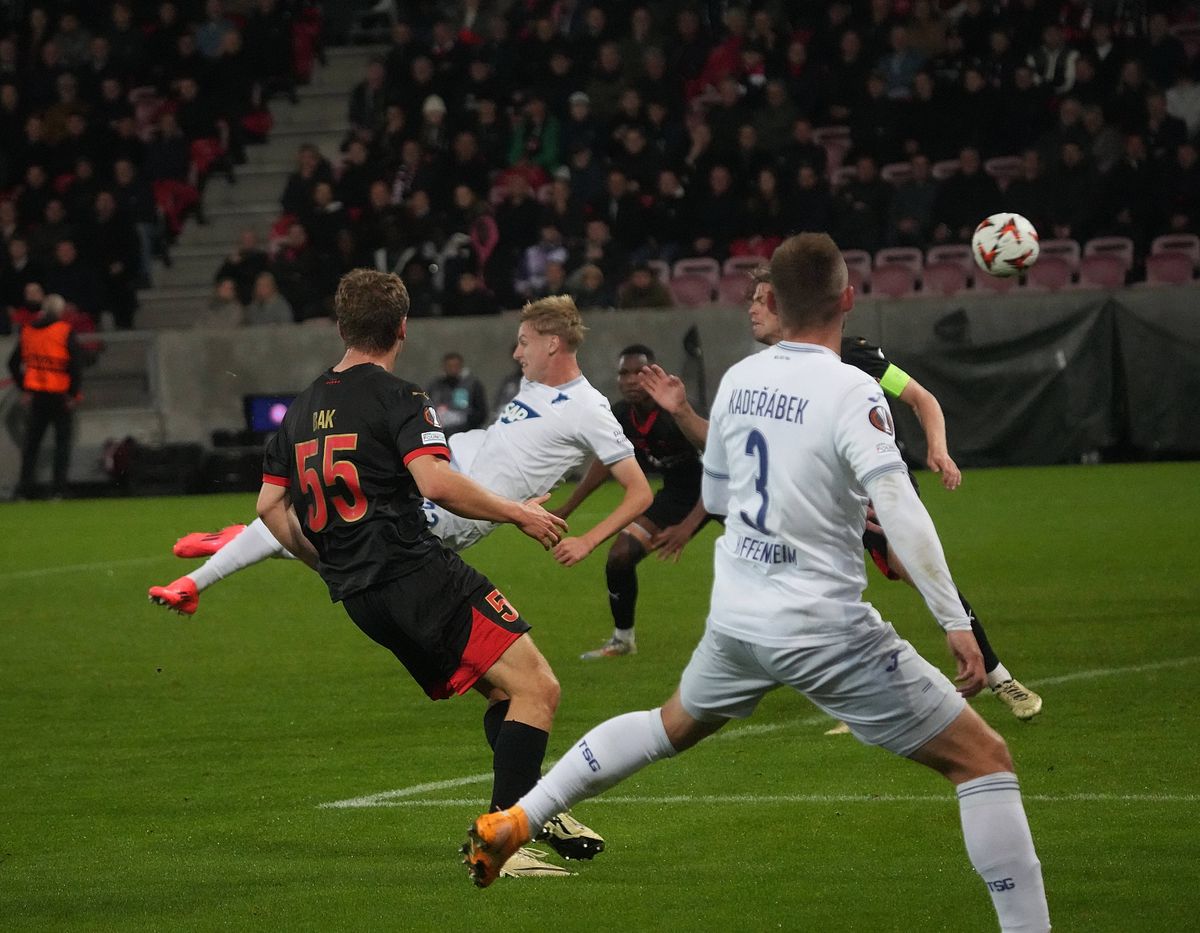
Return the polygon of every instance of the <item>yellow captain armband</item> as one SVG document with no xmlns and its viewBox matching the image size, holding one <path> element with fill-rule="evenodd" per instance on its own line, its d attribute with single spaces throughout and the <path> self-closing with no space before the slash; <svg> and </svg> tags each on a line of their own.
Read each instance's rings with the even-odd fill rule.
<svg viewBox="0 0 1200 933">
<path fill-rule="evenodd" d="M 890 364 L 879 381 L 881 388 L 890 396 L 898 398 L 910 381 L 911 377 L 905 371 L 894 365 Z"/>
</svg>

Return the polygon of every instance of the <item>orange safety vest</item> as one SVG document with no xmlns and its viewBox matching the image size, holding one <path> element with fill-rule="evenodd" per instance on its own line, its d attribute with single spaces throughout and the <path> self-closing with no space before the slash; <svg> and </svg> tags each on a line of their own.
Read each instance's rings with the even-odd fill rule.
<svg viewBox="0 0 1200 933">
<path fill-rule="evenodd" d="M 70 356 L 68 343 L 72 328 L 69 323 L 57 321 L 44 327 L 24 326 L 21 332 L 21 356 L 24 370 L 23 389 L 30 392 L 67 393 L 70 387 Z"/>
</svg>

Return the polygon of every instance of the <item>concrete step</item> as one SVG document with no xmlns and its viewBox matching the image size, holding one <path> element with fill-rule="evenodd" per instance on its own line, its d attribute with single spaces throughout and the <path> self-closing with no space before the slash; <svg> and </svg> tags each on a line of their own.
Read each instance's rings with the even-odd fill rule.
<svg viewBox="0 0 1200 933">
<path fill-rule="evenodd" d="M 239 232 L 248 227 L 255 229 L 259 233 L 261 242 L 265 243 L 270 228 L 283 211 L 277 204 L 265 210 L 235 212 L 224 206 L 210 220 L 206 225 L 189 224 L 181 237 L 179 246 L 215 248 L 228 252 L 235 246 Z"/>
<path fill-rule="evenodd" d="M 349 131 L 348 124 L 344 124 L 339 128 L 314 131 L 295 132 L 287 128 L 273 132 L 269 145 L 247 148 L 247 165 L 255 166 L 278 165 L 282 160 L 287 162 L 289 172 L 295 165 L 296 153 L 301 145 L 305 143 L 315 144 L 324 156 L 332 160 L 338 158 L 340 145 Z"/>
<path fill-rule="evenodd" d="M 164 286 L 210 282 L 226 256 L 232 249 L 233 244 L 226 248 L 220 249 L 214 248 L 206 253 L 184 256 L 173 250 L 171 269 L 156 263 L 153 277 L 155 286 Z"/>
<path fill-rule="evenodd" d="M 351 90 L 346 88 L 321 88 L 302 93 L 297 104 L 283 102 L 273 105 L 271 111 L 274 122 L 274 128 L 271 135 L 284 127 L 317 124 L 339 120 L 343 121 L 347 119 Z"/>
<path fill-rule="evenodd" d="M 237 184 L 229 184 L 225 179 L 212 179 L 206 187 L 204 194 L 204 204 L 207 212 L 216 206 L 227 206 L 248 203 L 259 203 L 275 201 L 282 195 L 290 172 L 277 170 L 261 171 L 257 166 L 254 171 L 245 172 L 240 170 L 236 173 Z"/>
<path fill-rule="evenodd" d="M 148 301 L 143 299 L 135 317 L 135 326 L 140 329 L 155 330 L 191 327 L 198 316 L 204 312 L 207 304 L 207 298 L 194 298 L 170 299 L 154 298 Z"/>
</svg>

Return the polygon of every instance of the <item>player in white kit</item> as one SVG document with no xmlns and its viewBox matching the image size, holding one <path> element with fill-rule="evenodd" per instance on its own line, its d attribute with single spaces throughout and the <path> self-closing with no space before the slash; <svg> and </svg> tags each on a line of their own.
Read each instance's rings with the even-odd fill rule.
<svg viewBox="0 0 1200 933">
<path fill-rule="evenodd" d="M 490 885 L 505 861 L 548 816 L 612 786 L 647 764 L 689 748 L 731 719 L 749 716 L 765 693 L 780 685 L 792 686 L 828 713 L 847 722 L 855 736 L 935 769 L 956 785 L 967 852 L 989 889 L 1003 930 L 1046 931 L 1050 925 L 1040 869 L 1006 743 L 963 701 L 985 685 L 983 661 L 949 573 L 934 526 L 907 478 L 884 397 L 876 381 L 838 358 L 844 318 L 853 306 L 853 291 L 838 246 L 825 234 L 803 234 L 784 241 L 771 259 L 772 297 L 784 324 L 783 341 L 737 364 L 725 374 L 714 400 L 704 461 L 704 501 L 709 513 L 727 515 L 725 532 L 716 545 L 714 582 L 707 626 L 674 694 L 661 708 L 618 716 L 589 731 L 513 808 L 481 816 L 473 823 L 463 850 L 476 885 Z M 946 637 L 957 667 L 958 689 L 861 599 L 866 583 L 860 540 L 868 500 Z"/>
<path fill-rule="evenodd" d="M 571 567 L 643 512 L 652 500 L 652 491 L 606 398 L 588 382 L 578 367 L 577 351 L 586 329 L 572 299 L 553 295 L 524 307 L 514 356 L 524 372 L 520 391 L 489 428 L 456 434 L 449 439 L 453 468 L 507 499 L 525 500 L 549 493 L 568 472 L 594 456 L 606 465 L 624 490 L 623 499 L 612 512 L 584 534 L 562 539 L 554 549 L 555 560 Z M 149 588 L 150 600 L 184 615 L 196 612 L 200 592 L 232 573 L 272 557 L 293 557 L 258 520 L 243 528 L 235 526 L 222 533 L 189 535 L 176 545 L 197 544 L 213 555 L 203 566 L 167 585 Z M 481 540 L 496 527 L 493 523 L 462 518 L 429 502 L 425 505 L 432 532 L 450 549 L 459 551 Z"/>
</svg>

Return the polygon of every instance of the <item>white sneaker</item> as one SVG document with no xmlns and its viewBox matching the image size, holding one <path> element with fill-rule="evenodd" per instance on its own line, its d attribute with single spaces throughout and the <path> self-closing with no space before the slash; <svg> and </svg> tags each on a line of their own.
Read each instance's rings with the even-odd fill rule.
<svg viewBox="0 0 1200 933">
<path fill-rule="evenodd" d="M 499 873 L 499 877 L 549 877 L 570 876 L 576 874 L 563 867 L 544 861 L 548 853 L 529 847 L 521 847 L 506 860 Z"/>
<path fill-rule="evenodd" d="M 1043 702 L 1040 696 L 1014 679 L 1009 679 L 998 685 L 991 688 L 993 693 L 1004 703 L 1008 706 L 1017 718 L 1024 721 L 1030 720 L 1041 711 Z"/>
<path fill-rule="evenodd" d="M 614 637 L 599 648 L 583 653 L 580 657 L 585 660 L 592 660 L 611 657 L 636 654 L 636 644 L 632 640 L 627 641 Z"/>
<path fill-rule="evenodd" d="M 551 846 L 559 856 L 566 859 L 589 860 L 604 850 L 605 844 L 604 839 L 597 833 L 580 822 L 567 810 L 548 820 L 537 838 Z"/>
</svg>

